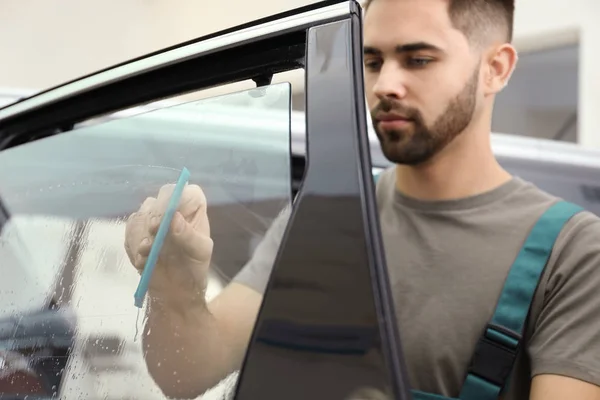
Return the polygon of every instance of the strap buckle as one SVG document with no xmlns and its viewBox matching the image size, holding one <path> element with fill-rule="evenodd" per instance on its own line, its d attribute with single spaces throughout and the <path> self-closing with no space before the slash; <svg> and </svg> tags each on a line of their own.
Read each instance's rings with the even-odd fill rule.
<svg viewBox="0 0 600 400">
<path fill-rule="evenodd" d="M 521 335 L 503 327 L 489 323 L 486 327 L 485 333 L 479 340 L 476 346 L 474 355 L 469 369 L 469 373 L 474 375 L 498 386 L 502 388 L 510 376 L 520 345 L 521 339 Z"/>
</svg>

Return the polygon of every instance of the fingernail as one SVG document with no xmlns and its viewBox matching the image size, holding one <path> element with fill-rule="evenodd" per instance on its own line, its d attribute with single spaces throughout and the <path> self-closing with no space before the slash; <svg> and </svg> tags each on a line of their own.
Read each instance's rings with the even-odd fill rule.
<svg viewBox="0 0 600 400">
<path fill-rule="evenodd" d="M 149 240 L 148 238 L 144 238 L 141 243 L 142 246 L 147 246 L 149 244 Z"/>
<path fill-rule="evenodd" d="M 158 222 L 158 217 L 154 216 L 152 216 L 150 222 L 152 226 L 155 226 Z"/>
</svg>

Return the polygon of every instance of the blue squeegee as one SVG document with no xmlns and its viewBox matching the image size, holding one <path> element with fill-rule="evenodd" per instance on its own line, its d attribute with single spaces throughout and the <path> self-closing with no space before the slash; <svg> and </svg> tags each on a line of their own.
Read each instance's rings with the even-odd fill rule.
<svg viewBox="0 0 600 400">
<path fill-rule="evenodd" d="M 149 283 L 161 249 L 171 224 L 172 220 L 181 198 L 183 190 L 189 179 L 190 173 L 188 169 L 184 167 L 181 172 L 168 205 L 165 213 L 160 223 L 158 231 L 153 243 L 147 260 L 134 296 L 134 303 L 136 307 L 141 308 L 143 304 L 144 298 L 147 292 Z"/>
</svg>

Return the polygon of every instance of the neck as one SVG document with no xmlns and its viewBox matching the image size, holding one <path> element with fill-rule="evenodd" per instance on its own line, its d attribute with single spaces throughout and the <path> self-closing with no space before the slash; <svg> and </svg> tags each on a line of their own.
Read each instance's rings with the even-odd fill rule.
<svg viewBox="0 0 600 400">
<path fill-rule="evenodd" d="M 448 200 L 468 197 L 489 191 L 505 183 L 511 179 L 511 175 L 500 166 L 492 152 L 489 131 L 485 132 L 477 131 L 465 131 L 431 160 L 423 165 L 416 166 L 396 165 L 396 186 L 399 191 L 410 197 L 423 200 Z"/>
</svg>

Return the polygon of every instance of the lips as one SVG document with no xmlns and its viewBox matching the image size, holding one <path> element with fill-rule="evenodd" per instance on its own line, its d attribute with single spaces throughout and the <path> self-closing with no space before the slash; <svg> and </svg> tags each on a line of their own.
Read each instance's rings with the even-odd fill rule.
<svg viewBox="0 0 600 400">
<path fill-rule="evenodd" d="M 412 123 L 412 119 L 406 117 L 401 115 L 395 114 L 381 114 L 376 116 L 377 123 L 381 129 L 399 129 L 404 127 L 411 123 Z"/>
<path fill-rule="evenodd" d="M 405 120 L 410 120 L 412 119 L 403 114 L 395 113 L 378 113 L 380 114 L 376 114 L 376 120 L 381 121 L 386 121 Z"/>
</svg>

